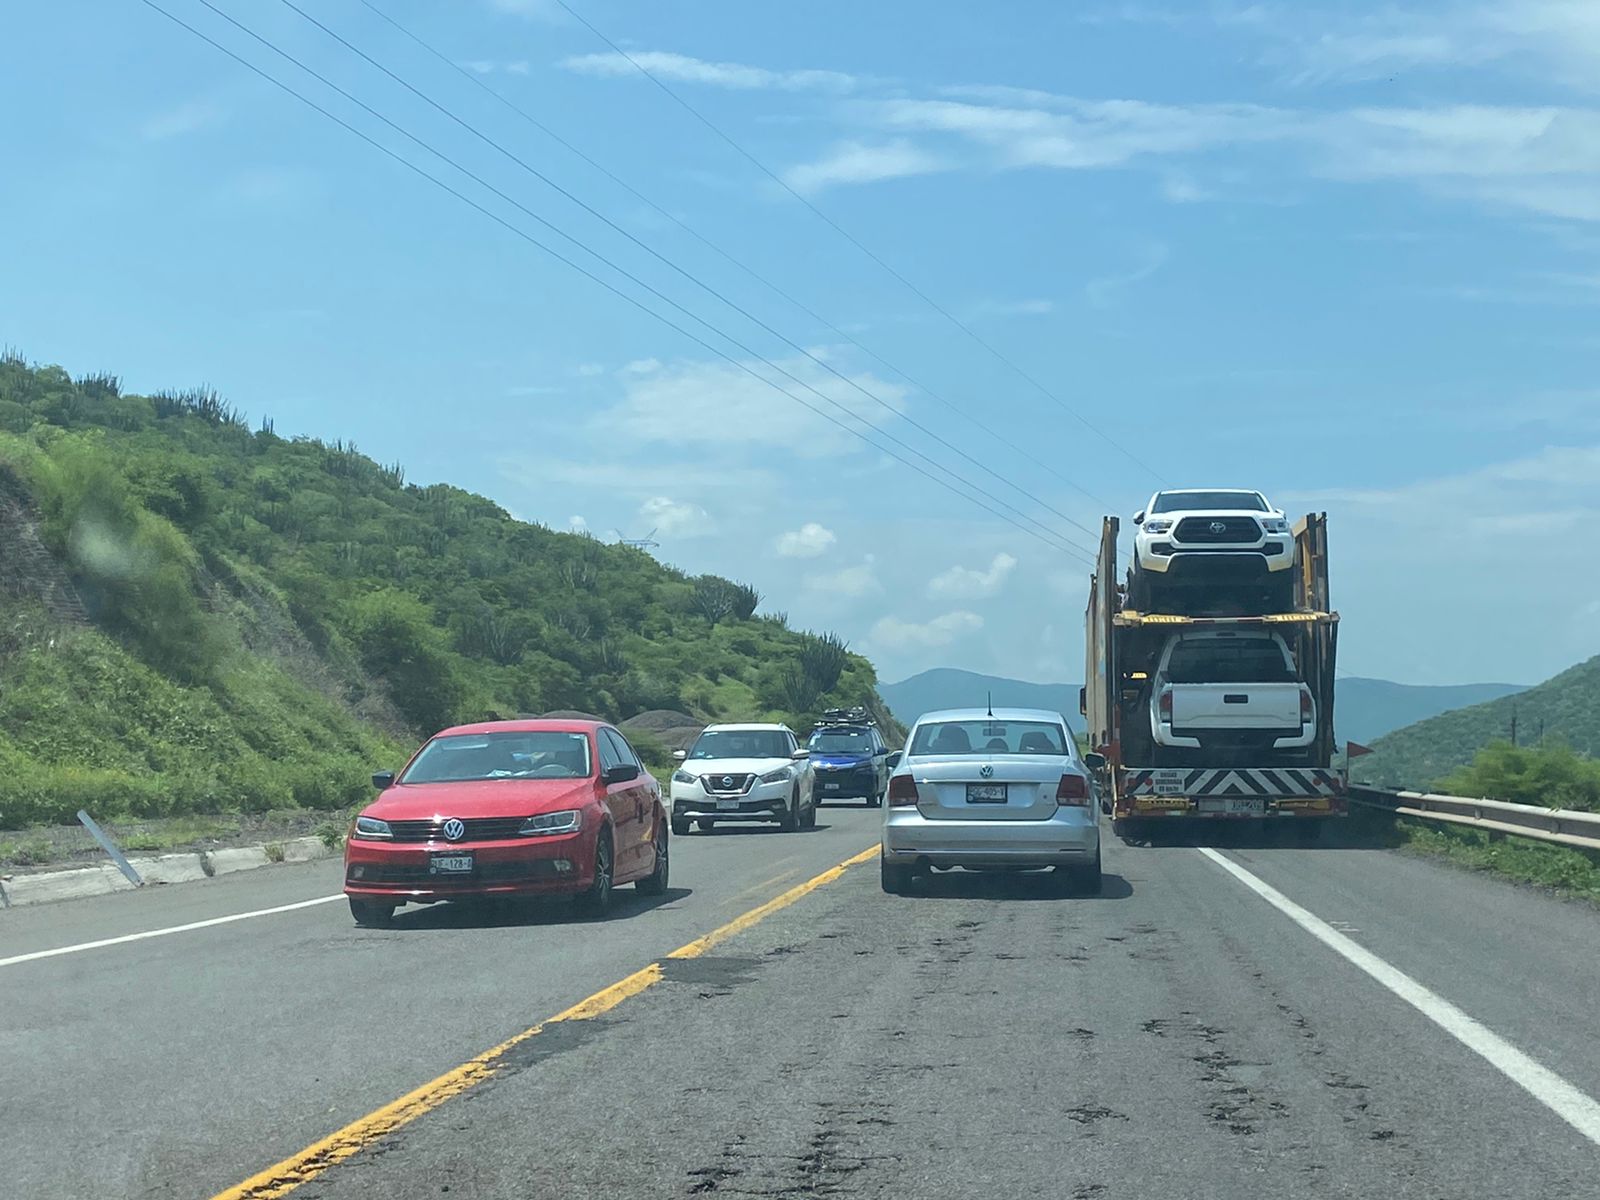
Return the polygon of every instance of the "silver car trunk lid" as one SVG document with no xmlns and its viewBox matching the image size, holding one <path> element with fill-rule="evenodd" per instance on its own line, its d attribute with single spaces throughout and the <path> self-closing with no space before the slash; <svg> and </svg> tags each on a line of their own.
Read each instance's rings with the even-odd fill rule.
<svg viewBox="0 0 1600 1200">
<path fill-rule="evenodd" d="M 908 765 L 918 792 L 918 809 L 925 818 L 933 820 L 1048 820 L 1057 812 L 1056 793 L 1063 774 L 1075 769 L 1070 759 L 1057 755 L 972 755 L 944 758 L 913 758 Z"/>
</svg>

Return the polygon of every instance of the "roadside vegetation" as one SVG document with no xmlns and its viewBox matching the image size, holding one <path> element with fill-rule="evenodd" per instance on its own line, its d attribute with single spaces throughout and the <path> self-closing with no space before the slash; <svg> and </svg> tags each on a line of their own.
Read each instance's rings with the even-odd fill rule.
<svg viewBox="0 0 1600 1200">
<path fill-rule="evenodd" d="M 1364 812 L 1361 819 L 1386 843 L 1416 853 L 1441 858 L 1464 868 L 1489 872 L 1508 879 L 1600 901 L 1600 852 L 1472 828 Z M 1536 747 L 1516 746 L 1497 740 L 1478 752 L 1471 763 L 1438 781 L 1429 790 L 1440 793 L 1588 811 L 1600 811 L 1600 762 L 1576 752 L 1562 742 Z"/>
<path fill-rule="evenodd" d="M 370 796 L 369 772 L 397 765 L 423 735 L 452 722 L 571 710 L 621 721 L 641 713 L 682 713 L 686 722 L 776 718 L 800 729 L 829 704 L 866 704 L 892 729 L 871 665 L 834 636 L 794 630 L 749 585 L 672 570 L 642 551 L 515 520 L 490 500 L 444 484 L 408 484 L 402 466 L 378 464 L 347 443 L 280 437 L 267 420 L 253 426 L 211 389 L 127 396 L 114 376 L 80 378 L 6 354 L 0 363 L 0 719 L 0 830 L 69 822 L 80 807 L 105 820 L 293 810 L 340 813 Z M 652 769 L 667 770 L 671 748 L 643 731 L 633 735 Z"/>
<path fill-rule="evenodd" d="M 1563 745 L 1580 755 L 1600 756 L 1600 656 L 1595 656 L 1530 689 L 1489 702 L 1447 712 L 1395 731 L 1373 742 L 1373 754 L 1351 761 L 1352 779 L 1376 786 L 1422 789 L 1472 764 L 1478 753 L 1495 742 L 1516 740 L 1522 747 Z"/>
</svg>

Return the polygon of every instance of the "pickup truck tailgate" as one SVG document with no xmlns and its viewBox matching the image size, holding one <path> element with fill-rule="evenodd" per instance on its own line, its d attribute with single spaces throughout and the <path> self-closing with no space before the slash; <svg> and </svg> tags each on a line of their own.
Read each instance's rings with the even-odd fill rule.
<svg viewBox="0 0 1600 1200">
<path fill-rule="evenodd" d="M 1297 683 L 1257 683 L 1253 684 L 1169 684 L 1172 697 L 1172 724 L 1175 728 L 1229 730 L 1274 730 L 1299 731 L 1301 727 L 1301 689 Z"/>
</svg>

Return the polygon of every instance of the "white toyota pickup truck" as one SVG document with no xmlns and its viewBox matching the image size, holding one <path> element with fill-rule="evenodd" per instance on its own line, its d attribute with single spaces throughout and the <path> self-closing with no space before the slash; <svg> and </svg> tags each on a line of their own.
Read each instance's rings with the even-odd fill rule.
<svg viewBox="0 0 1600 1200">
<path fill-rule="evenodd" d="M 1268 631 L 1202 630 L 1174 634 L 1167 642 L 1152 680 L 1150 695 L 1151 732 L 1157 746 L 1204 752 L 1205 765 L 1220 766 L 1253 763 L 1263 765 L 1286 757 L 1279 752 L 1307 747 L 1315 740 L 1317 724 L 1313 693 L 1300 679 L 1292 656 L 1281 635 Z"/>
</svg>

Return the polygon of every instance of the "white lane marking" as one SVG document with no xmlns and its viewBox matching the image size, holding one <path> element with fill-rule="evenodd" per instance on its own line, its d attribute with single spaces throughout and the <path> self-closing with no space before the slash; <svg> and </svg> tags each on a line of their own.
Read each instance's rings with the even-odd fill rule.
<svg viewBox="0 0 1600 1200">
<path fill-rule="evenodd" d="M 1217 851 L 1202 847 L 1199 851 L 1304 929 L 1474 1051 L 1592 1142 L 1600 1146 L 1600 1103 L 1466 1014 L 1462 1010 L 1341 933 Z"/>
<path fill-rule="evenodd" d="M 0 968 L 33 961 L 182 933 L 265 916 L 304 909 L 345 899 L 344 893 L 299 902 L 209 919 L 179 925 L 12 956 L 0 959 Z"/>
</svg>

